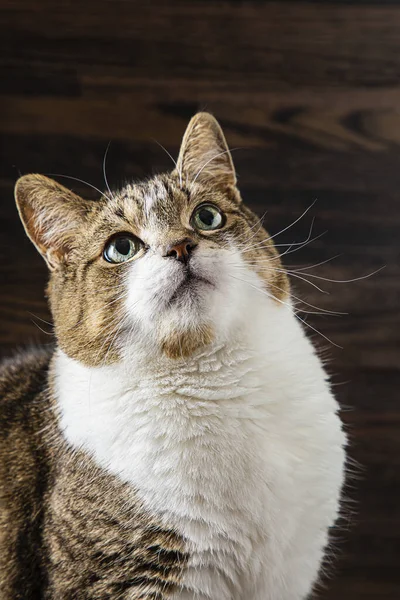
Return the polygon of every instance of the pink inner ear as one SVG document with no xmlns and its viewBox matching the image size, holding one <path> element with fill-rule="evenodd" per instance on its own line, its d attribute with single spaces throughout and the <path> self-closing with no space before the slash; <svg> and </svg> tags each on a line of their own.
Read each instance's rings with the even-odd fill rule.
<svg viewBox="0 0 400 600">
<path fill-rule="evenodd" d="M 86 215 L 92 208 L 91 204 L 68 190 L 56 182 L 41 175 L 28 175 L 23 177 L 17 182 L 15 192 L 17 204 L 23 224 L 28 235 L 51 268 L 65 258 L 73 246 L 77 231 L 86 221 Z"/>
</svg>

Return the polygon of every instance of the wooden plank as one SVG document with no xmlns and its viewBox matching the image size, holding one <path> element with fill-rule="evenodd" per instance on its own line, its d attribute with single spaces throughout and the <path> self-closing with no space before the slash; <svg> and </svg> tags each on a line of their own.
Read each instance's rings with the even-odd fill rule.
<svg viewBox="0 0 400 600">
<path fill-rule="evenodd" d="M 2 16 L 4 52 L 2 60 L 7 64 L 44 63 L 77 69 L 78 73 L 88 65 L 96 65 L 107 71 L 116 67 L 125 67 L 136 76 L 168 78 L 169 73 L 191 80 L 204 79 L 215 81 L 237 80 L 239 75 L 244 76 L 248 85 L 253 81 L 286 89 L 305 85 L 316 86 L 357 85 L 361 86 L 396 85 L 400 76 L 399 61 L 400 40 L 398 34 L 400 10 L 398 5 L 350 6 L 325 4 L 317 9 L 315 5 L 303 2 L 256 4 L 246 2 L 233 4 L 226 2 L 180 2 L 140 5 L 140 10 L 132 10 L 131 3 L 121 0 L 86 5 L 86 10 L 72 3 L 56 4 L 52 2 L 4 2 Z"/>
</svg>

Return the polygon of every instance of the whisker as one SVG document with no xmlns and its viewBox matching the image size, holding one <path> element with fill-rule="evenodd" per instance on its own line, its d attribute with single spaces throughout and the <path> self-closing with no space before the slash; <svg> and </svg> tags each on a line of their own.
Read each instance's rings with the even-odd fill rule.
<svg viewBox="0 0 400 600">
<path fill-rule="evenodd" d="M 109 141 L 106 149 L 105 152 L 103 160 L 103 175 L 106 186 L 111 198 L 113 198 L 113 195 L 109 186 L 106 174 L 106 161 L 108 152 L 111 142 L 112 141 Z"/>
<path fill-rule="evenodd" d="M 52 327 L 54 327 L 54 324 L 43 319 L 37 315 L 29 311 L 28 310 L 28 314 L 29 314 L 33 317 L 40 320 L 42 322 Z"/>
<path fill-rule="evenodd" d="M 279 244 L 281 245 L 274 244 L 275 248 L 282 246 L 289 247 L 281 256 L 292 252 L 292 246 L 301 246 L 297 249 L 300 249 L 309 243 L 314 241 L 324 234 L 321 234 L 310 240 L 315 219 L 313 218 L 310 229 L 309 233 L 306 239 L 301 242 L 294 242 L 290 244 Z M 267 238 L 259 242 L 250 248 L 250 250 L 258 249 L 256 247 L 263 248 L 261 247 L 272 238 Z M 275 257 L 278 258 L 280 257 Z"/>
<path fill-rule="evenodd" d="M 303 304 L 320 312 L 317 314 L 326 314 L 332 316 L 343 316 L 349 313 L 330 311 L 313 305 L 298 297 L 291 293 L 290 296 L 294 299 Z M 268 285 L 280 291 L 281 293 L 285 291 L 280 287 L 268 281 Z M 234 265 L 233 264 L 234 268 L 238 268 L 238 265 Z M 300 309 L 303 312 L 307 312 Z"/>
<path fill-rule="evenodd" d="M 342 255 L 341 253 L 330 258 L 315 264 L 299 268 L 298 271 L 302 271 L 314 268 L 325 264 L 332 261 L 337 258 L 341 257 Z"/>
<path fill-rule="evenodd" d="M 271 299 L 277 301 L 286 307 L 291 313 L 296 318 L 305 325 L 310 328 L 316 333 L 320 335 L 327 341 L 333 345 L 343 350 L 343 348 L 331 340 L 326 336 L 308 323 L 297 314 L 288 303 L 284 302 L 276 297 L 261 289 L 247 281 L 235 277 L 231 275 L 229 276 L 249 285 L 261 293 L 265 295 Z"/>
<path fill-rule="evenodd" d="M 98 188 L 86 181 L 79 178 L 74 177 L 61 174 L 57 173 L 48 173 L 47 175 L 51 177 L 59 177 L 66 178 L 68 179 L 77 181 L 86 185 L 90 187 L 99 193 L 102 197 L 104 196 L 110 200 L 112 199 L 109 197 L 102 191 Z"/>
<path fill-rule="evenodd" d="M 117 319 L 117 315 L 112 315 L 112 317 L 108 319 L 108 322 L 104 327 L 101 333 L 102 335 L 106 334 L 106 337 L 104 342 L 103 343 L 101 349 L 107 341 L 114 330 L 115 323 Z M 86 343 L 81 345 L 81 348 L 86 348 L 92 345 L 94 341 L 98 341 L 99 334 L 93 338 L 90 338 Z"/>
<path fill-rule="evenodd" d="M 321 311 L 321 313 L 326 314 L 333 316 L 340 316 L 347 315 L 348 313 L 332 311 L 327 310 L 309 303 L 296 296 L 291 293 L 290 296 L 299 302 L 308 306 L 316 310 Z M 270 282 L 267 284 L 277 289 L 282 292 L 285 291 L 280 288 L 281 287 L 275 285 Z"/>
<path fill-rule="evenodd" d="M 287 255 L 298 251 L 320 238 L 328 232 L 326 231 L 311 239 L 307 241 L 300 243 L 299 247 L 294 249 L 290 249 L 293 244 L 286 244 L 290 247 L 284 252 L 274 257 L 267 257 L 264 259 L 257 259 L 258 262 L 268 262 L 280 260 Z M 333 260 L 334 257 L 328 260 Z M 323 262 L 328 262 L 327 260 Z M 276 245 L 273 246 L 277 247 Z M 264 240 L 267 241 L 269 240 Z"/>
<path fill-rule="evenodd" d="M 296 277 L 309 284 L 320 292 L 325 294 L 329 294 L 329 292 L 321 288 L 317 285 L 312 282 L 308 281 L 305 277 L 300 276 L 289 270 L 276 268 L 278 267 L 268 265 L 260 267 L 256 261 L 252 261 L 251 265 L 257 268 L 257 270 L 262 272 L 268 273 L 272 273 L 277 272 L 290 275 L 291 276 Z M 245 269 L 244 265 L 242 268 Z M 238 265 L 235 266 L 238 268 Z"/>
<path fill-rule="evenodd" d="M 328 231 L 324 231 L 324 232 L 300 245 L 296 248 L 292 249 L 289 246 L 288 250 L 287 250 L 277 257 L 272 260 L 277 260 L 277 259 L 287 255 L 298 251 L 317 240 L 324 236 L 327 232 Z"/>
<path fill-rule="evenodd" d="M 257 225 L 262 224 L 263 224 L 264 219 L 268 212 L 268 210 L 266 210 L 261 217 L 257 218 L 257 222 L 249 228 L 251 229 L 249 230 L 253 230 Z"/>
<path fill-rule="evenodd" d="M 315 221 L 315 217 L 312 218 L 312 219 L 310 228 L 309 233 L 306 239 L 303 243 L 303 244 L 296 243 L 292 243 L 285 252 L 285 254 L 296 250 L 297 249 L 293 250 L 291 249 L 295 246 L 299 246 L 299 249 L 303 248 L 306 245 L 310 242 L 315 241 L 315 239 L 311 239 L 313 228 Z"/>
<path fill-rule="evenodd" d="M 334 346 L 338 348 L 343 350 L 343 347 L 338 344 L 334 342 L 329 338 L 311 325 L 304 320 L 299 315 L 295 314 L 296 318 L 297 318 L 305 325 L 310 328 L 316 333 L 323 337 L 323 338 Z"/>
<path fill-rule="evenodd" d="M 297 278 L 309 284 L 320 292 L 325 294 L 329 294 L 329 292 L 328 291 L 324 290 L 317 285 L 312 282 L 308 281 L 305 277 L 300 276 L 296 273 L 291 272 L 293 271 L 287 270 L 283 270 L 275 268 L 275 270 L 281 273 L 288 274 L 293 277 Z"/>
<path fill-rule="evenodd" d="M 306 208 L 304 212 L 294 221 L 289 225 L 275 234 L 269 237 L 268 240 L 269 240 L 273 239 L 279 235 L 280 235 L 292 227 L 302 219 L 309 211 L 315 204 L 317 201 L 317 199 L 315 199 L 308 208 Z"/>
<path fill-rule="evenodd" d="M 214 160 L 219 157 L 225 154 L 226 154 L 242 148 L 237 147 L 237 148 L 228 149 L 217 154 L 208 160 L 206 162 L 200 169 L 194 178 L 191 183 L 190 188 L 190 190 L 204 169 L 209 164 Z"/>
<path fill-rule="evenodd" d="M 31 319 L 31 322 L 43 333 L 50 336 L 55 336 L 54 331 L 52 332 L 45 331 L 34 319 Z"/>
<path fill-rule="evenodd" d="M 107 351 L 104 358 L 103 363 L 104 364 L 105 364 L 109 353 L 114 343 L 114 342 L 121 330 L 125 325 L 125 319 L 123 318 L 120 323 L 118 327 L 117 327 L 114 335 L 111 341 Z"/>
<path fill-rule="evenodd" d="M 307 274 L 307 276 L 315 278 L 321 280 L 334 283 L 350 283 L 366 279 L 373 276 L 374 275 L 383 270 L 386 266 L 387 265 L 385 265 L 370 273 L 366 275 L 351 279 L 345 280 L 339 280 L 327 278 L 313 274 Z M 300 271 L 296 271 L 296 273 L 298 272 L 302 272 Z"/>
<path fill-rule="evenodd" d="M 257 221 L 251 228 L 250 226 L 250 231 L 251 231 L 256 227 L 258 226 L 258 229 L 254 231 L 248 240 L 246 240 L 246 245 L 243 246 L 242 251 L 245 252 L 252 247 L 248 244 L 259 232 L 262 229 L 263 225 L 263 221 L 268 211 L 265 211 L 261 218 L 257 219 Z"/>
<path fill-rule="evenodd" d="M 82 325 L 91 318 L 95 315 L 100 313 L 109 308 L 114 303 L 124 299 L 128 294 L 127 290 L 112 300 L 106 303 L 105 305 L 98 308 L 91 312 L 90 314 L 86 315 L 72 326 L 71 329 L 77 328 L 77 327 Z M 112 325 L 112 319 L 116 318 L 116 313 L 112 313 L 107 315 L 103 321 L 104 326 L 108 327 Z"/>
<path fill-rule="evenodd" d="M 179 177 L 180 185 L 181 190 L 183 186 L 182 183 L 182 172 L 178 167 L 177 163 L 175 160 L 166 148 L 159 142 L 154 138 L 151 139 L 162 148 L 172 161 L 178 173 Z"/>
<path fill-rule="evenodd" d="M 110 339 L 115 333 L 116 329 L 118 328 L 120 324 L 120 320 L 117 320 L 117 315 L 113 315 L 114 319 L 113 322 L 111 322 L 107 328 L 111 327 L 111 331 L 107 334 L 101 345 L 99 350 L 96 355 L 96 361 L 100 356 L 103 349 L 106 345 Z"/>
<path fill-rule="evenodd" d="M 315 217 L 313 217 L 308 235 L 306 239 L 299 242 L 285 243 L 287 244 L 281 243 L 283 244 L 274 244 L 275 247 L 288 247 L 298 246 L 306 243 L 310 240 L 315 220 Z"/>
</svg>

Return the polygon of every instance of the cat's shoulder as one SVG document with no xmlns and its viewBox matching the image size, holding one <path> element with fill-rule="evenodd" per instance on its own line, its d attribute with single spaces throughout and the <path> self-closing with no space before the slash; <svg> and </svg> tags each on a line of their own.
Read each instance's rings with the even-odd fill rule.
<svg viewBox="0 0 400 600">
<path fill-rule="evenodd" d="M 2 490 L 7 489 L 12 497 L 23 487 L 24 482 L 35 477 L 34 470 L 42 460 L 45 449 L 43 434 L 53 422 L 50 397 L 48 390 L 48 376 L 52 354 L 52 350 L 44 348 L 30 348 L 18 352 L 0 364 L 0 497 Z M 19 476 L 15 479 L 17 472 Z"/>
<path fill-rule="evenodd" d="M 34 400 L 43 392 L 47 385 L 47 381 L 50 363 L 53 353 L 53 347 L 31 347 L 19 351 L 0 362 L 0 412 L 16 409 Z"/>
</svg>

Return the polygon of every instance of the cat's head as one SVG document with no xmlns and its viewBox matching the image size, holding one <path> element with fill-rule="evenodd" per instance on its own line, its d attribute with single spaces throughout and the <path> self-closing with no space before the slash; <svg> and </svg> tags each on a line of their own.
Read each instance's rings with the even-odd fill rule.
<svg viewBox="0 0 400 600">
<path fill-rule="evenodd" d="M 183 139 L 176 167 L 172 173 L 155 176 L 147 181 L 129 184 L 120 190 L 105 194 L 97 201 L 84 200 L 54 181 L 40 175 L 25 175 L 16 184 L 16 201 L 26 232 L 48 264 L 51 274 L 48 291 L 58 343 L 69 356 L 93 366 L 119 361 L 129 347 L 136 346 L 139 351 L 159 353 L 172 359 L 189 356 L 214 341 L 224 341 L 232 330 L 244 325 L 252 316 L 248 301 L 248 295 L 264 294 L 267 302 L 280 302 L 288 295 L 288 283 L 273 243 L 255 215 L 243 204 L 237 187 L 234 166 L 221 128 L 211 114 L 199 113 L 190 122 Z"/>
</svg>

